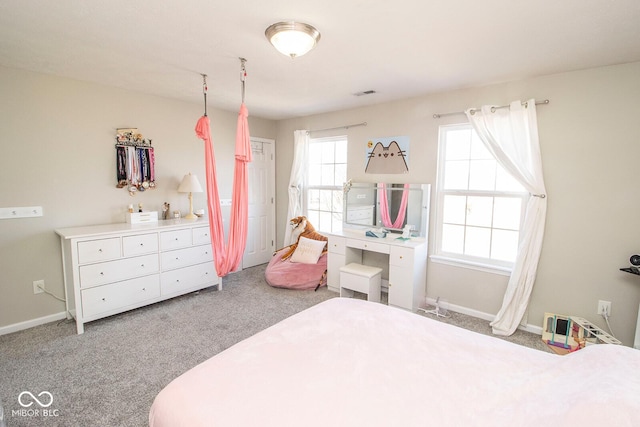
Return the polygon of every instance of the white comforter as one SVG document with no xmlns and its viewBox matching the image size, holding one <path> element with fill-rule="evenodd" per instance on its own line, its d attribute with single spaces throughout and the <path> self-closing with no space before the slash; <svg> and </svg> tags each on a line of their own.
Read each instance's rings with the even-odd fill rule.
<svg viewBox="0 0 640 427">
<path fill-rule="evenodd" d="M 354 299 L 334 298 L 291 317 L 224 351 L 175 379 L 155 399 L 149 417 L 151 427 L 202 426 L 425 426 L 640 426 L 640 351 L 613 345 L 595 345 L 566 356 L 557 356 L 465 330 L 384 305 Z"/>
</svg>

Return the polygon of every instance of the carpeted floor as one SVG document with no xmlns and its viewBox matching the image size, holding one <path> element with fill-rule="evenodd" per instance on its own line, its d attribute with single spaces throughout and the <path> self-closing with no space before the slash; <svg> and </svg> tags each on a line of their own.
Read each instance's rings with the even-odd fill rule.
<svg viewBox="0 0 640 427">
<path fill-rule="evenodd" d="M 156 394 L 173 379 L 189 369 L 238 342 L 300 311 L 337 295 L 324 287 L 316 291 L 296 291 L 271 288 L 264 280 L 265 264 L 224 277 L 222 291 L 205 290 L 87 324 L 83 335 L 76 335 L 73 321 L 63 321 L 40 326 L 0 337 L 0 400 L 3 404 L 7 426 L 146 426 L 149 409 Z M 45 416 L 42 408 L 38 414 L 19 411 L 18 396 L 25 390 L 37 396 L 44 391 L 51 393 L 53 401 Z M 491 334 L 488 322 L 452 312 L 450 318 L 441 320 L 483 333 Z M 519 331 L 508 340 L 546 351 L 537 335 Z M 43 402 L 49 397 L 40 395 Z M 25 395 L 25 402 L 31 398 Z"/>
<path fill-rule="evenodd" d="M 541 351 L 552 352 L 542 341 L 540 335 L 520 330 L 516 330 L 510 337 L 503 337 L 494 335 L 488 321 L 487 321 L 470 316 L 450 311 L 448 311 L 449 318 L 444 318 L 429 314 L 423 314 L 424 316 L 461 327 L 472 331 L 502 339 L 521 345 L 533 348 Z"/>
</svg>

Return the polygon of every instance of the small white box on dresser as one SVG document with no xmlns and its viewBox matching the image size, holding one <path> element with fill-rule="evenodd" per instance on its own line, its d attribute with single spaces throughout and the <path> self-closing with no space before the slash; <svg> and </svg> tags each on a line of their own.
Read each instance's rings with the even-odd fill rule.
<svg viewBox="0 0 640 427">
<path fill-rule="evenodd" d="M 148 211 L 146 212 L 140 212 L 126 213 L 126 222 L 130 224 L 138 224 L 143 223 L 158 222 L 158 211 Z"/>
</svg>

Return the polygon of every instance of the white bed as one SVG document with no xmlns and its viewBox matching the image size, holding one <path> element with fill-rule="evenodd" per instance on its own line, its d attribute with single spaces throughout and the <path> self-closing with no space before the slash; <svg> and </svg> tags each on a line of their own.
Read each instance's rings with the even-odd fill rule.
<svg viewBox="0 0 640 427">
<path fill-rule="evenodd" d="M 149 419 L 151 427 L 202 426 L 535 426 L 545 425 L 572 426 L 640 426 L 640 352 L 618 345 L 593 345 L 565 357 L 543 352 L 472 332 L 384 305 L 354 299 L 334 298 L 293 316 L 220 353 L 177 378 L 158 394 L 151 408 Z"/>
</svg>

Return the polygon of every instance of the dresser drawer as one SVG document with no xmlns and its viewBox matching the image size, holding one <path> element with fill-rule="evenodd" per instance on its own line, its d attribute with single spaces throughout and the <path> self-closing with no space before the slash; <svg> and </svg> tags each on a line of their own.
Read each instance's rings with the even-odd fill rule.
<svg viewBox="0 0 640 427">
<path fill-rule="evenodd" d="M 201 227 L 193 228 L 192 233 L 193 231 L 193 245 L 201 245 L 211 243 L 211 239 L 209 226 L 205 227 Z"/>
<path fill-rule="evenodd" d="M 83 290 L 81 292 L 83 316 L 87 318 L 110 312 L 119 312 L 129 306 L 133 307 L 139 305 L 145 301 L 159 298 L 160 294 L 160 287 L 159 274 L 138 278 Z"/>
<path fill-rule="evenodd" d="M 160 233 L 161 251 L 169 250 L 187 247 L 192 245 L 192 229 L 183 229 L 181 230 L 177 230 L 164 232 Z"/>
<path fill-rule="evenodd" d="M 157 233 L 153 233 L 149 234 L 146 234 L 123 237 L 122 243 L 123 247 L 123 255 L 126 257 L 146 254 L 153 253 L 158 251 L 158 237 Z"/>
<path fill-rule="evenodd" d="M 85 288 L 99 285 L 123 280 L 149 274 L 157 273 L 159 270 L 158 254 L 149 255 L 112 261 L 103 263 L 80 266 L 79 270 L 80 284 L 81 288 Z"/>
<path fill-rule="evenodd" d="M 390 249 L 389 264 L 392 265 L 405 268 L 412 269 L 413 267 L 414 250 L 410 248 L 405 248 L 394 246 Z"/>
<path fill-rule="evenodd" d="M 212 247 L 209 244 L 200 246 L 161 253 L 162 270 L 169 270 L 206 262 L 213 261 Z"/>
<path fill-rule="evenodd" d="M 376 242 L 371 240 L 351 239 L 347 239 L 347 246 L 353 248 L 361 249 L 374 252 L 380 253 L 389 254 L 389 246 L 391 245 Z"/>
<path fill-rule="evenodd" d="M 213 261 L 205 263 L 179 269 L 162 273 L 161 278 L 161 293 L 163 296 L 183 292 L 191 288 L 196 287 L 210 283 L 213 284 L 217 283 L 217 277 Z"/>
<path fill-rule="evenodd" d="M 367 225 L 373 225 L 373 206 L 366 206 L 362 207 L 349 207 L 347 214 L 347 222 L 352 223 Z"/>
<path fill-rule="evenodd" d="M 121 254 L 120 237 L 115 237 L 113 238 L 85 241 L 78 242 L 78 263 L 83 264 L 111 260 L 119 258 Z"/>
<path fill-rule="evenodd" d="M 345 254 L 345 250 L 346 240 L 345 238 L 339 237 L 330 236 L 328 239 L 328 252 L 343 255 Z"/>
</svg>

